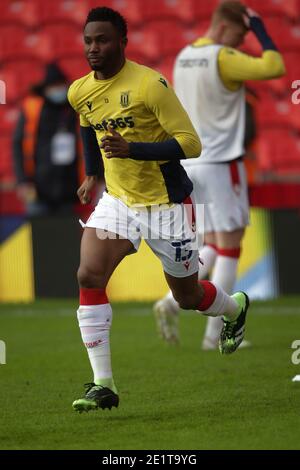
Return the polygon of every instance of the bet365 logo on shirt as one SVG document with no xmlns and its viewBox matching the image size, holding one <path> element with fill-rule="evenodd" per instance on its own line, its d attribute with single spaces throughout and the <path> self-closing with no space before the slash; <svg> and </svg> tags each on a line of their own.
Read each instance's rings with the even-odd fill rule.
<svg viewBox="0 0 300 470">
<path fill-rule="evenodd" d="M 107 131 L 109 126 L 110 127 L 114 129 L 129 127 L 127 128 L 133 128 L 135 125 L 134 120 L 132 116 L 128 116 L 130 117 L 121 117 L 114 119 L 110 119 L 104 120 L 100 123 L 98 123 L 95 125 L 92 124 L 92 126 L 95 130 L 106 131 Z"/>
</svg>

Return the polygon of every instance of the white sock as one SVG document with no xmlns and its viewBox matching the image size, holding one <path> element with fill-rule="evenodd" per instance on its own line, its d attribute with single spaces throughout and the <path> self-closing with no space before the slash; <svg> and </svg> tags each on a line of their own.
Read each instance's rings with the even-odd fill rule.
<svg viewBox="0 0 300 470">
<path fill-rule="evenodd" d="M 202 314 L 214 317 L 225 315 L 232 320 L 236 319 L 239 313 L 240 308 L 238 304 L 235 299 L 231 297 L 220 287 L 208 281 L 199 281 L 203 285 L 205 294 L 201 303 L 198 309 Z M 209 308 L 203 305 L 209 303 Z M 209 300 L 215 298 L 211 303 L 211 300 Z M 213 289 L 213 285 L 216 290 Z"/>
<path fill-rule="evenodd" d="M 239 258 L 227 257 L 228 256 L 217 255 L 212 278 L 212 282 L 220 286 L 231 296 L 233 289 L 237 274 L 237 270 Z"/>
<path fill-rule="evenodd" d="M 86 347 L 91 365 L 94 375 L 94 383 L 112 388 L 115 388 L 112 375 L 110 345 L 109 333 L 112 322 L 112 310 L 110 304 L 95 305 L 84 305 L 79 307 L 77 313 L 82 339 Z"/>
<path fill-rule="evenodd" d="M 212 282 L 223 288 L 223 290 L 229 294 L 233 293 L 232 292 L 233 288 L 236 278 L 239 258 L 235 257 L 231 257 L 219 255 L 216 259 L 215 265 L 212 278 Z M 221 331 L 223 327 L 223 322 L 221 316 L 216 317 L 209 317 L 207 320 L 205 332 L 204 337 L 210 338 L 213 342 L 217 340 L 220 336 Z"/>
<path fill-rule="evenodd" d="M 200 280 L 206 278 L 208 274 L 211 270 L 214 265 L 217 255 L 217 250 L 214 246 L 210 245 L 204 245 L 204 247 L 200 250 L 199 255 L 200 259 L 202 260 L 203 264 L 199 263 L 199 267 L 198 278 Z"/>
<path fill-rule="evenodd" d="M 199 262 L 199 266 L 198 279 L 202 279 L 206 277 L 212 268 L 214 264 L 215 260 L 217 256 L 217 252 L 216 248 L 211 245 L 206 245 L 199 251 L 199 256 L 202 260 L 203 264 Z M 179 311 L 180 308 L 178 302 L 175 300 L 171 291 L 169 291 L 166 295 L 164 299 L 166 299 L 171 307 L 173 311 Z"/>
</svg>

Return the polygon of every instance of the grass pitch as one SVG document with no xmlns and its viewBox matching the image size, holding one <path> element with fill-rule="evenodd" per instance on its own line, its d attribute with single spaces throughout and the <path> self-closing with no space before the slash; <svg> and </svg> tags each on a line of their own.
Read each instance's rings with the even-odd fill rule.
<svg viewBox="0 0 300 470">
<path fill-rule="evenodd" d="M 150 304 L 117 304 L 113 306 L 114 316 L 111 340 L 114 375 L 120 396 L 119 409 L 92 412 L 78 416 L 71 408 L 72 401 L 82 395 L 84 382 L 91 382 L 91 373 L 86 352 L 82 344 L 75 314 L 77 303 L 70 301 L 41 301 L 31 305 L 1 305 L 0 310 L 0 339 L 5 341 L 7 348 L 7 364 L 0 366 L 0 424 L 0 449 L 150 449 L 154 450 L 215 449 L 299 449 L 300 406 L 300 383 L 291 383 L 292 377 L 300 373 L 300 367 L 291 363 L 291 343 L 300 337 L 300 298 L 284 298 L 277 301 L 252 304 L 247 326 L 247 338 L 253 342 L 253 349 L 236 351 L 233 355 L 223 357 L 217 352 L 201 352 L 200 342 L 205 323 L 201 316 L 189 312 L 180 314 L 181 347 L 167 346 L 157 337 Z"/>
</svg>

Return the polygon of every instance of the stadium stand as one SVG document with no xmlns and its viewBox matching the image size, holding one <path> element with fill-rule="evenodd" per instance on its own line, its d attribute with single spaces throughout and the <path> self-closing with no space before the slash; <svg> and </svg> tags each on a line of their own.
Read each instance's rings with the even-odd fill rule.
<svg viewBox="0 0 300 470">
<path fill-rule="evenodd" d="M 10 155 L 10 142 L 16 111 L 29 86 L 39 81 L 42 75 L 44 64 L 54 59 L 58 60 L 71 81 L 89 72 L 82 50 L 82 27 L 89 9 L 99 5 L 98 0 L 45 0 L 41 2 L 37 0 L 0 0 L 0 53 L 2 60 L 0 67 L 0 79 L 6 83 L 7 93 L 5 107 L 0 107 L 1 157 L 0 187 L 2 181 L 13 181 L 12 167 L 9 163 Z M 248 0 L 247 4 L 262 14 L 271 33 L 284 55 L 288 75 L 280 79 L 262 83 L 250 82 L 250 87 L 257 93 L 259 104 L 256 110 L 259 134 L 258 167 L 262 173 L 272 170 L 277 172 L 300 171 L 299 145 L 300 139 L 300 105 L 292 104 L 292 82 L 300 79 L 300 0 Z M 174 57 L 183 46 L 204 33 L 208 25 L 209 17 L 219 0 L 213 0 L 209 2 L 198 0 L 153 0 L 145 2 L 141 0 L 104 0 L 101 4 L 117 9 L 128 19 L 129 28 L 128 58 L 158 69 L 171 81 Z M 245 51 L 255 55 L 260 54 L 260 47 L 253 34 L 249 34 L 244 47 Z"/>
<path fill-rule="evenodd" d="M 81 31 L 83 25 L 86 18 L 86 2 L 79 0 L 55 1 L 45 1 L 41 2 L 36 0 L 38 12 L 39 12 L 40 22 L 41 25 L 46 24 L 53 24 L 70 22 L 78 25 L 78 26 Z"/>
<path fill-rule="evenodd" d="M 194 8 L 194 0 L 154 0 L 146 3 L 145 18 L 147 21 L 168 20 L 177 20 L 177 21 L 189 24 L 193 22 L 195 13 Z"/>
<path fill-rule="evenodd" d="M 261 170 L 266 173 L 271 172 L 275 172 L 277 176 L 290 174 L 291 176 L 295 177 L 295 175 L 300 173 L 300 143 L 299 136 L 290 129 L 286 128 L 269 128 L 261 132 L 258 142 L 258 146 L 260 165 Z"/>
<path fill-rule="evenodd" d="M 0 146 L 1 150 L 0 167 L 0 179 L 1 183 L 5 185 L 10 183 L 11 181 L 11 176 L 13 172 L 12 163 L 11 139 L 10 135 L 0 135 Z"/>
<path fill-rule="evenodd" d="M 129 25 L 130 30 L 131 26 L 136 27 L 142 26 L 146 22 L 147 18 L 146 14 L 145 14 L 148 4 L 153 2 L 143 2 L 139 0 L 108 0 L 100 3 L 103 6 L 107 6 L 117 10 L 126 18 Z M 99 1 L 95 0 L 91 0 L 88 2 L 89 8 L 94 8 L 99 6 Z"/>
<path fill-rule="evenodd" d="M 300 14 L 300 4 L 299 0 L 248 0 L 246 4 L 255 10 L 260 12 L 261 15 L 270 17 L 277 16 L 281 17 L 284 16 L 292 20 L 296 20 Z"/>
<path fill-rule="evenodd" d="M 1 0 L 0 5 L 0 24 L 18 24 L 26 27 L 31 28 L 39 27 L 40 23 L 39 13 L 38 6 L 37 2 L 30 0 L 20 0 L 16 1 L 8 0 Z"/>
</svg>

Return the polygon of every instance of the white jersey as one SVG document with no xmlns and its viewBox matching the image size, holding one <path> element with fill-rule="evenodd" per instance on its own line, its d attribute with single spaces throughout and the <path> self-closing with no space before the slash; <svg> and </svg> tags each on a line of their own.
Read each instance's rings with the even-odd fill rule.
<svg viewBox="0 0 300 470">
<path fill-rule="evenodd" d="M 244 154 L 245 112 L 245 91 L 243 86 L 234 92 L 227 89 L 220 78 L 218 68 L 218 56 L 220 49 L 224 46 L 212 44 L 201 46 L 189 45 L 180 52 L 176 59 L 174 70 L 174 87 L 177 94 L 188 114 L 202 142 L 203 148 L 201 157 L 193 162 L 186 161 L 182 162 L 185 167 L 192 165 L 203 163 L 226 162 L 239 157 Z"/>
</svg>

